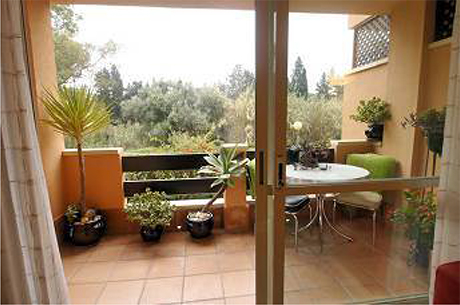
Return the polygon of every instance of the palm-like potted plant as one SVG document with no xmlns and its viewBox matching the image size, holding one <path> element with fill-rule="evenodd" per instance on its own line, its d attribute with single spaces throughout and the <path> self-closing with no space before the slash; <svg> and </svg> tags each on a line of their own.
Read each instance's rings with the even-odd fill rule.
<svg viewBox="0 0 460 305">
<path fill-rule="evenodd" d="M 203 238 L 208 236 L 211 234 L 214 224 L 214 215 L 208 210 L 212 205 L 225 191 L 228 187 L 234 187 L 235 183 L 233 179 L 246 173 L 246 165 L 249 161 L 248 159 L 238 160 L 237 155 L 237 150 L 238 146 L 236 145 L 233 149 L 222 148 L 219 156 L 217 156 L 210 154 L 204 158 L 208 164 L 200 169 L 198 173 L 215 177 L 217 177 L 210 187 L 220 186 L 218 190 L 214 195 L 200 211 L 192 212 L 187 215 L 186 222 L 186 227 L 193 238 Z"/>
<path fill-rule="evenodd" d="M 364 132 L 366 136 L 369 140 L 382 141 L 383 137 L 384 121 L 391 119 L 390 105 L 388 103 L 377 97 L 373 97 L 372 99 L 368 100 L 361 100 L 356 110 L 356 114 L 350 115 L 350 118 L 357 122 L 365 123 L 368 125 L 368 129 Z"/>
<path fill-rule="evenodd" d="M 102 214 L 94 208 L 87 208 L 86 195 L 86 186 L 85 161 L 82 149 L 85 137 L 98 131 L 109 125 L 111 120 L 111 113 L 105 103 L 97 99 L 90 89 L 84 88 L 75 88 L 63 86 L 57 89 L 55 93 L 49 90 L 45 90 L 42 100 L 45 110 L 49 117 L 43 121 L 52 127 L 58 132 L 73 139 L 77 146 L 80 183 L 80 198 L 78 204 L 72 204 L 68 206 L 65 215 L 65 236 L 76 245 L 88 245 L 99 241 L 106 229 L 106 221 Z"/>
<path fill-rule="evenodd" d="M 170 224 L 172 217 L 174 208 L 171 205 L 164 193 L 154 192 L 150 191 L 150 189 L 146 189 L 144 193 L 134 195 L 133 197 L 129 198 L 126 206 L 124 210 L 129 220 L 140 225 L 140 233 L 143 240 L 147 242 L 160 240 L 166 226 Z"/>
</svg>

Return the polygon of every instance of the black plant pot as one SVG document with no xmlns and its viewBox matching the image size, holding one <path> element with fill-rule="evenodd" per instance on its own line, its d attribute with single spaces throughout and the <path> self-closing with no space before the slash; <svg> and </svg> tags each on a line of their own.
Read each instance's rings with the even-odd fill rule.
<svg viewBox="0 0 460 305">
<path fill-rule="evenodd" d="M 427 247 L 423 245 L 417 244 L 416 247 L 414 255 L 414 259 L 416 264 L 422 267 L 427 268 L 429 267 L 430 263 L 430 249 Z"/>
<path fill-rule="evenodd" d="M 294 146 L 287 148 L 287 164 L 294 164 L 299 162 L 300 153 L 301 149 L 295 146 Z"/>
<path fill-rule="evenodd" d="M 433 132 L 432 133 L 428 133 L 427 140 L 428 149 L 432 152 L 437 154 L 440 156 L 442 155 L 443 143 L 443 133 L 439 133 Z"/>
<path fill-rule="evenodd" d="M 153 228 L 145 226 L 141 227 L 140 232 L 140 234 L 144 242 L 150 242 L 159 241 L 161 238 L 164 231 L 164 227 L 160 225 L 158 225 L 154 228 Z"/>
<path fill-rule="evenodd" d="M 65 238 L 69 241 L 75 245 L 80 246 L 88 246 L 97 243 L 104 235 L 106 231 L 107 227 L 107 222 L 105 216 L 97 214 L 94 219 L 88 222 L 84 223 L 77 222 L 73 223 L 68 223 L 67 220 L 64 224 L 64 230 Z"/>
<path fill-rule="evenodd" d="M 191 219 L 189 216 L 194 213 L 189 213 L 187 216 L 185 223 L 188 232 L 190 232 L 191 236 L 198 239 L 207 237 L 211 235 L 214 224 L 214 217 L 212 213 L 210 212 L 206 212 L 209 216 L 206 220 L 201 220 Z"/>
<path fill-rule="evenodd" d="M 368 130 L 365 131 L 365 134 L 368 139 L 374 141 L 382 141 L 383 139 L 384 124 L 372 124 L 368 126 Z"/>
</svg>

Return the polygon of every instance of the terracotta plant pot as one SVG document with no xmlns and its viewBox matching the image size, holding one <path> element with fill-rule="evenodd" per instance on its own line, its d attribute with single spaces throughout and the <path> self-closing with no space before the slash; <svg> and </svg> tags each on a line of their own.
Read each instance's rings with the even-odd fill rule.
<svg viewBox="0 0 460 305">
<path fill-rule="evenodd" d="M 185 222 L 186 226 L 188 232 L 190 232 L 191 236 L 198 239 L 207 237 L 211 235 L 214 224 L 214 217 L 212 213 L 210 212 L 206 212 L 209 216 L 209 217 L 203 220 L 199 220 L 191 219 L 189 216 L 194 213 L 190 213 L 188 214 Z"/>
</svg>

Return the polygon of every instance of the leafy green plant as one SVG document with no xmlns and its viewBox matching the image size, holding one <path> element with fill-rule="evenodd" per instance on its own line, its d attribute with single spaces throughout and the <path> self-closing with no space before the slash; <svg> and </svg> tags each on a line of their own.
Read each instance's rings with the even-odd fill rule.
<svg viewBox="0 0 460 305">
<path fill-rule="evenodd" d="M 363 100 L 359 101 L 359 104 L 356 110 L 356 114 L 350 115 L 350 118 L 355 121 L 364 123 L 369 124 L 383 124 L 387 120 L 391 119 L 390 105 L 386 102 L 379 98 L 375 97 L 369 100 Z"/>
<path fill-rule="evenodd" d="M 417 192 L 404 192 L 404 194 L 407 204 L 396 210 L 390 218 L 393 223 L 404 225 L 406 236 L 413 242 L 411 248 L 410 257 L 413 258 L 416 254 L 423 249 L 431 250 L 433 248 L 434 232 L 435 227 L 437 206 L 434 193 L 430 192 L 424 194 L 419 191 Z"/>
<path fill-rule="evenodd" d="M 134 195 L 133 197 L 129 198 L 124 211 L 126 213 L 129 220 L 138 224 L 143 227 L 155 228 L 157 225 L 164 226 L 169 225 L 172 219 L 174 208 L 166 198 L 165 193 L 153 192 L 148 188 L 144 193 Z"/>
<path fill-rule="evenodd" d="M 437 110 L 432 108 L 420 113 L 421 114 L 410 113 L 409 116 L 404 118 L 401 124 L 404 128 L 411 127 L 417 128 L 421 128 L 424 135 L 428 140 L 428 146 L 431 151 L 440 155 L 442 154 L 442 150 L 444 134 L 444 128 L 446 116 L 446 109 L 444 106 L 441 110 Z"/>
<path fill-rule="evenodd" d="M 84 88 L 74 88 L 62 86 L 54 93 L 49 90 L 45 90 L 42 100 L 45 110 L 49 117 L 43 121 L 52 127 L 58 132 L 66 136 L 73 138 L 77 146 L 79 164 L 80 182 L 80 198 L 79 202 L 83 212 L 86 211 L 86 188 L 85 184 L 86 178 L 84 157 L 82 151 L 83 142 L 87 136 L 96 132 L 108 126 L 111 120 L 111 113 L 104 102 L 97 99 L 90 89 Z"/>
<path fill-rule="evenodd" d="M 246 170 L 246 165 L 249 161 L 247 158 L 241 161 L 237 159 L 237 151 L 238 145 L 235 145 L 232 149 L 222 148 L 219 156 L 217 156 L 210 154 L 204 158 L 208 164 L 208 165 L 201 167 L 198 173 L 216 177 L 216 180 L 212 183 L 211 187 L 220 185 L 220 189 L 202 209 L 201 212 L 205 212 L 228 187 L 234 187 L 235 183 L 233 178 L 243 175 Z"/>
</svg>

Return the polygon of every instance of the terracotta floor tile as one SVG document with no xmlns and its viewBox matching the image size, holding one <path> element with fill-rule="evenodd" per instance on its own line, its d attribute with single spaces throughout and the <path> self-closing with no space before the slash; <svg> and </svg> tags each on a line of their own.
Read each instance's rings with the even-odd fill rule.
<svg viewBox="0 0 460 305">
<path fill-rule="evenodd" d="M 228 304 L 255 304 L 255 295 L 251 295 L 247 296 L 244 296 L 227 298 L 225 299 L 225 303 Z"/>
<path fill-rule="evenodd" d="M 141 299 L 140 304 L 149 304 L 172 303 L 177 303 L 181 302 L 183 291 L 183 277 L 173 277 L 171 278 L 163 278 L 147 280 L 144 289 Z"/>
<path fill-rule="evenodd" d="M 222 304 L 226 304 L 225 300 L 223 299 L 214 299 L 210 300 L 203 300 L 195 302 L 188 302 L 184 304 L 193 304 L 197 305 L 206 304 L 214 304 L 218 305 Z"/>
<path fill-rule="evenodd" d="M 254 269 L 253 259 L 254 253 L 244 251 L 246 252 L 219 253 L 218 258 L 219 267 L 221 272 L 233 271 L 242 270 L 250 270 Z"/>
<path fill-rule="evenodd" d="M 90 257 L 95 249 L 97 249 L 97 244 L 96 246 L 86 247 L 79 247 L 70 245 L 66 245 L 61 248 L 61 255 L 62 259 L 70 263 L 79 263 L 88 262 L 89 257 Z"/>
<path fill-rule="evenodd" d="M 226 298 L 231 297 L 237 296 L 241 296 L 255 294 L 255 271 L 238 271 L 234 272 L 222 273 L 222 281 L 224 289 L 224 294 Z"/>
<path fill-rule="evenodd" d="M 218 252 L 229 253 L 235 252 L 246 251 L 254 244 L 253 239 L 250 238 L 248 234 L 223 234 L 216 237 L 217 248 Z"/>
<path fill-rule="evenodd" d="M 138 304 L 144 287 L 144 281 L 121 281 L 119 282 L 109 282 L 102 293 L 102 294 L 98 300 L 97 304 Z"/>
<path fill-rule="evenodd" d="M 335 259 L 328 259 L 323 261 L 324 268 L 329 275 L 334 278 L 343 285 L 352 285 L 357 286 L 367 284 L 376 284 L 375 279 L 357 265 L 348 262 L 345 260 Z"/>
<path fill-rule="evenodd" d="M 293 272 L 297 279 L 299 283 L 300 289 L 316 288 L 320 287 L 336 285 L 338 283 L 334 279 L 334 277 L 328 274 L 325 269 L 320 266 L 314 265 L 304 265 L 302 266 L 297 266 L 293 268 Z"/>
<path fill-rule="evenodd" d="M 339 304 L 348 303 L 353 300 L 344 289 L 339 285 L 331 285 L 331 286 L 309 289 L 307 292 L 310 299 L 313 303 L 326 304 Z"/>
<path fill-rule="evenodd" d="M 207 255 L 197 255 L 187 256 L 185 259 L 185 275 L 193 275 L 219 272 L 218 260 L 218 256 L 215 254 L 209 254 Z"/>
<path fill-rule="evenodd" d="M 65 260 L 63 262 L 64 273 L 68 281 L 74 276 L 77 271 L 81 269 L 84 264 L 85 263 L 81 263 L 69 262 Z"/>
<path fill-rule="evenodd" d="M 102 238 L 100 245 L 107 246 L 118 246 L 130 244 L 135 243 L 141 242 L 141 238 L 140 234 L 135 233 L 137 234 L 126 234 L 108 235 Z"/>
<path fill-rule="evenodd" d="M 155 249 L 154 245 L 143 243 L 136 243 L 134 244 L 130 244 L 129 246 L 125 247 L 119 258 L 121 260 L 137 260 L 150 259 L 154 257 L 155 255 Z"/>
<path fill-rule="evenodd" d="M 70 281 L 72 283 L 87 283 L 106 282 L 115 265 L 115 262 L 96 262 L 94 263 L 85 263 L 73 276 Z"/>
<path fill-rule="evenodd" d="M 173 257 L 167 258 L 163 257 L 159 257 L 152 260 L 150 270 L 147 276 L 149 278 L 171 277 L 184 276 L 184 263 L 185 257 Z"/>
<path fill-rule="evenodd" d="M 293 291 L 291 292 L 286 292 L 284 295 L 284 303 L 287 304 L 312 304 L 313 302 L 311 298 L 310 297 L 310 293 L 305 291 Z"/>
<path fill-rule="evenodd" d="M 115 266 L 113 271 L 109 277 L 109 281 L 131 280 L 144 279 L 146 278 L 152 264 L 152 261 L 142 260 L 137 261 L 121 261 L 117 262 Z"/>
<path fill-rule="evenodd" d="M 89 262 L 99 262 L 110 261 L 114 261 L 118 260 L 121 254 L 127 246 L 126 245 L 116 246 L 101 246 L 94 250 L 88 259 Z"/>
<path fill-rule="evenodd" d="M 285 267 L 284 282 L 284 291 L 290 291 L 299 290 L 301 286 L 300 285 L 298 280 L 294 272 L 295 267 Z"/>
<path fill-rule="evenodd" d="M 160 242 L 152 249 L 154 257 L 169 257 L 184 256 L 185 254 L 185 243 L 183 242 L 172 242 L 166 243 Z"/>
<path fill-rule="evenodd" d="M 383 298 L 389 297 L 391 294 L 384 288 L 378 284 L 368 284 L 364 285 L 360 285 L 344 286 L 344 287 L 355 301 L 370 300 L 378 299 Z"/>
<path fill-rule="evenodd" d="M 212 274 L 203 275 L 189 276 L 185 277 L 184 288 L 184 292 L 183 301 L 187 302 L 189 301 L 193 301 L 211 299 L 218 299 L 223 297 L 222 284 L 220 275 Z"/>
<path fill-rule="evenodd" d="M 81 284 L 69 285 L 69 294 L 70 300 L 72 305 L 81 304 L 95 304 L 102 292 L 105 287 L 106 283 L 97 283 L 95 284 Z"/>
<path fill-rule="evenodd" d="M 298 251 L 294 251 L 296 250 L 292 248 L 285 249 L 285 265 L 288 266 L 296 266 L 308 264 L 314 264 L 318 263 L 321 259 L 321 257 L 317 255 L 312 254 L 307 248 L 303 247 L 299 247 Z"/>
<path fill-rule="evenodd" d="M 185 253 L 187 256 L 190 255 L 196 255 L 211 254 L 216 253 L 216 245 L 214 240 L 211 236 L 210 238 L 198 240 L 194 240 L 190 238 L 186 243 L 185 246 Z"/>
</svg>

